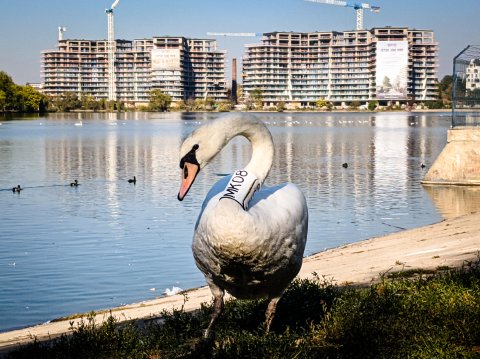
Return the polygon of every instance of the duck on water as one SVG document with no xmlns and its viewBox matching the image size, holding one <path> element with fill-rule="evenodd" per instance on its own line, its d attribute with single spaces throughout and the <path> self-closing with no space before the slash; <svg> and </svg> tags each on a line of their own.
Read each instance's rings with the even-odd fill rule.
<svg viewBox="0 0 480 359">
<path fill-rule="evenodd" d="M 210 338 L 216 321 L 223 311 L 224 303 L 223 299 L 225 291 L 240 299 L 268 298 L 269 302 L 265 319 L 265 327 L 268 332 L 275 314 L 276 306 L 284 291 L 300 270 L 307 237 L 308 221 L 308 211 L 304 195 L 294 184 L 285 183 L 270 187 L 261 187 L 273 164 L 274 146 L 270 132 L 262 122 L 251 115 L 236 114 L 214 120 L 199 128 L 187 137 L 183 143 L 180 151 L 182 178 L 178 199 L 184 199 L 198 174 L 234 136 L 245 136 L 252 144 L 252 156 L 250 161 L 245 167 L 223 178 L 212 186 L 205 199 L 195 226 L 192 249 L 196 265 L 203 273 L 214 297 L 212 318 L 205 332 L 205 338 Z"/>
</svg>

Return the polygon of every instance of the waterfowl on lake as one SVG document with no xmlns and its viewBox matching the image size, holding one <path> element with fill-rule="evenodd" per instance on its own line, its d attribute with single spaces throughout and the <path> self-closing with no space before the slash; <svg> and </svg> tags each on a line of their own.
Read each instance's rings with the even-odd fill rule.
<svg viewBox="0 0 480 359">
<path fill-rule="evenodd" d="M 212 121 L 194 131 L 182 144 L 180 153 L 182 174 L 182 183 L 178 196 L 178 200 L 183 200 L 201 169 L 233 138 L 239 135 L 247 138 L 252 146 L 252 158 L 244 169 L 237 171 L 214 184 L 204 200 L 195 228 L 192 248 L 196 265 L 203 273 L 214 297 L 213 314 L 204 336 L 208 338 L 224 306 L 223 298 L 225 290 L 237 298 L 245 299 L 266 298 L 270 301 L 266 312 L 265 325 L 268 332 L 274 316 L 276 306 L 284 291 L 300 270 L 307 237 L 308 213 L 305 197 L 298 187 L 290 183 L 285 183 L 270 187 L 261 187 L 272 166 L 274 151 L 274 145 L 270 132 L 263 123 L 252 116 L 242 114 L 222 118 Z"/>
<path fill-rule="evenodd" d="M 17 187 L 14 187 L 12 188 L 12 192 L 16 193 L 20 193 L 21 191 L 22 190 L 23 190 L 20 185 L 17 185 Z"/>
<path fill-rule="evenodd" d="M 342 166 L 344 168 L 348 168 L 348 163 L 343 163 Z"/>
<path fill-rule="evenodd" d="M 78 187 L 79 185 L 78 180 L 74 180 L 74 182 L 70 183 L 70 186 L 73 187 Z"/>
<path fill-rule="evenodd" d="M 136 183 L 136 176 L 134 176 L 133 179 L 129 179 L 128 182 L 129 183 L 137 184 Z"/>
</svg>

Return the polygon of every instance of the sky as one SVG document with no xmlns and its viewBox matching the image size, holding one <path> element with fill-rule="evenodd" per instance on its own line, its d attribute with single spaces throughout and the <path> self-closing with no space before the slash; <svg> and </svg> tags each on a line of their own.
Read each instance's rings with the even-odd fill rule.
<svg viewBox="0 0 480 359">
<path fill-rule="evenodd" d="M 208 38 L 206 32 L 249 32 L 260 33 L 276 31 L 343 31 L 356 29 L 356 17 L 354 9 L 299 0 L 202 0 L 121 0 L 115 10 L 115 38 L 129 40 L 167 35 L 200 38 Z M 67 39 L 107 39 L 107 21 L 105 10 L 111 6 L 112 0 L 0 0 L 0 70 L 8 73 L 17 84 L 41 81 L 40 66 L 42 50 L 56 49 L 58 26 L 65 26 L 67 30 L 63 37 Z M 364 28 L 391 26 L 405 26 L 410 28 L 434 30 L 439 47 L 439 78 L 452 73 L 452 58 L 469 44 L 480 44 L 480 0 L 371 0 L 361 0 L 381 7 L 380 13 L 364 12 Z M 218 37 L 218 48 L 227 50 L 227 65 L 229 69 L 232 57 L 241 58 L 244 52 L 244 44 L 259 43 L 261 37 Z"/>
</svg>

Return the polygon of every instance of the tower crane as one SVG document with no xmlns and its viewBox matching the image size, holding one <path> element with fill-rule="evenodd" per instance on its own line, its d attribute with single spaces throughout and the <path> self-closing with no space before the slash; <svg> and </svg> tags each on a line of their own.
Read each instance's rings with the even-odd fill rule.
<svg viewBox="0 0 480 359">
<path fill-rule="evenodd" d="M 247 32 L 243 33 L 231 32 L 207 32 L 207 35 L 212 36 L 224 36 L 243 37 L 257 37 L 263 35 L 259 33 Z"/>
<path fill-rule="evenodd" d="M 108 90 L 108 100 L 112 101 L 116 101 L 116 90 L 115 67 L 115 54 L 116 50 L 114 30 L 114 23 L 113 10 L 118 4 L 120 0 L 115 0 L 110 9 L 106 9 L 105 11 L 107 15 L 108 27 Z"/>
<path fill-rule="evenodd" d="M 326 4 L 352 8 L 356 10 L 357 30 L 363 30 L 363 10 L 368 8 L 371 12 L 378 13 L 380 12 L 380 7 L 365 3 L 350 2 L 339 0 L 304 0 L 306 1 L 324 4 Z"/>
</svg>

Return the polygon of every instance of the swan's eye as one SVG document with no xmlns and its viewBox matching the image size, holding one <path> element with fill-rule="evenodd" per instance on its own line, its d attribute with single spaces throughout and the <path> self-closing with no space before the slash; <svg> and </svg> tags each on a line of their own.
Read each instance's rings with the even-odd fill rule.
<svg viewBox="0 0 480 359">
<path fill-rule="evenodd" d="M 183 169 L 184 179 L 187 179 L 188 175 L 188 169 L 186 165 Z"/>
<path fill-rule="evenodd" d="M 196 151 L 199 147 L 198 143 L 197 145 L 196 143 L 189 152 L 181 159 L 180 164 L 180 168 L 182 168 L 183 169 L 186 162 L 193 164 L 199 165 L 199 164 L 196 157 Z"/>
</svg>

